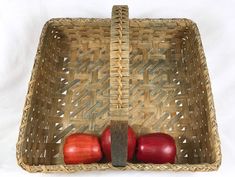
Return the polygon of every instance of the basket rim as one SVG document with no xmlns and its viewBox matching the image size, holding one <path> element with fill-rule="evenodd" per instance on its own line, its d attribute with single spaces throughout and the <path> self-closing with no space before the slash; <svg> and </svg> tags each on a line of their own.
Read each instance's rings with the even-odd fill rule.
<svg viewBox="0 0 235 177">
<path fill-rule="evenodd" d="M 27 120 L 29 111 L 31 104 L 32 94 L 34 90 L 35 86 L 35 76 L 37 73 L 41 52 L 40 50 L 43 44 L 43 41 L 48 27 L 52 24 L 66 21 L 71 22 L 75 21 L 80 23 L 93 22 L 103 22 L 106 24 L 110 24 L 110 18 L 52 18 L 45 23 L 42 30 L 40 37 L 39 42 L 32 71 L 30 80 L 28 85 L 28 89 L 24 106 L 23 113 L 21 121 L 19 130 L 19 134 L 16 146 L 16 156 L 18 165 L 28 172 L 74 172 L 79 171 L 102 170 L 106 170 L 110 169 L 119 170 L 139 170 L 162 171 L 212 171 L 217 170 L 221 164 L 222 157 L 218 129 L 215 112 L 213 97 L 208 69 L 200 35 L 199 30 L 195 22 L 190 19 L 184 18 L 133 18 L 129 21 L 136 21 L 143 22 L 141 21 L 163 22 L 161 21 L 168 22 L 183 21 L 191 25 L 196 35 L 196 42 L 198 43 L 198 47 L 201 63 L 203 63 L 203 71 L 202 76 L 207 80 L 206 90 L 208 97 L 208 104 L 210 108 L 209 113 L 208 123 L 211 127 L 211 136 L 215 138 L 214 144 L 215 154 L 215 161 L 212 163 L 190 164 L 153 164 L 131 163 L 127 163 L 127 167 L 114 167 L 109 163 L 101 163 L 70 165 L 39 165 L 37 166 L 33 165 L 29 165 L 23 162 L 23 156 L 21 152 L 22 144 L 24 140 L 24 135 L 26 131 Z"/>
<path fill-rule="evenodd" d="M 212 163 L 192 164 L 184 163 L 186 164 L 156 164 L 148 163 L 150 164 L 140 163 L 130 163 L 128 162 L 126 167 L 115 167 L 110 163 L 97 163 L 87 164 L 67 165 L 37 165 L 39 166 L 28 165 L 22 162 L 23 163 L 17 164 L 23 169 L 29 172 L 35 173 L 36 172 L 73 172 L 103 170 L 101 171 L 110 170 L 127 170 L 148 171 L 186 171 L 197 172 L 195 171 L 205 172 L 218 170 L 218 169 L 220 165 L 216 162 Z"/>
</svg>

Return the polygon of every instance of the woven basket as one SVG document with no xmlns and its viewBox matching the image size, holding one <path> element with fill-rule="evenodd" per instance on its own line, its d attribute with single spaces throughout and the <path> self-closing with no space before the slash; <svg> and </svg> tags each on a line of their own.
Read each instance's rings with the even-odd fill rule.
<svg viewBox="0 0 235 177">
<path fill-rule="evenodd" d="M 126 169 L 143 170 L 204 171 L 217 170 L 221 162 L 221 153 L 210 83 L 206 62 L 198 30 L 196 24 L 187 19 L 134 19 L 128 20 L 128 6 L 114 6 L 112 19 L 53 19 L 47 22 L 43 28 L 26 99 L 17 146 L 17 161 L 22 168 L 30 172 L 54 172 L 58 171 L 71 172 L 85 170 Z M 115 167 L 110 163 L 103 162 L 90 164 L 64 165 L 62 148 L 65 137 L 74 132 L 82 132 L 100 135 L 105 128 L 111 123 L 112 127 L 124 127 L 128 124 L 134 129 L 138 136 L 149 133 L 158 131 L 167 133 L 174 137 L 177 145 L 177 155 L 175 164 L 146 164 L 135 162 L 129 163 L 124 167 Z M 121 136 L 127 131 L 119 132 Z"/>
</svg>

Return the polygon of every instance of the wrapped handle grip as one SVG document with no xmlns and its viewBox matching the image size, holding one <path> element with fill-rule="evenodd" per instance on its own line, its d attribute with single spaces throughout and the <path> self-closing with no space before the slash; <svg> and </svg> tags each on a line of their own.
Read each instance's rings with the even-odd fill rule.
<svg viewBox="0 0 235 177">
<path fill-rule="evenodd" d="M 128 10 L 128 6 L 113 6 L 112 12 L 111 27 L 111 32 L 110 55 L 110 99 L 111 135 L 111 148 L 112 166 L 126 166 L 127 156 L 127 136 L 128 128 L 129 106 L 129 29 Z"/>
</svg>

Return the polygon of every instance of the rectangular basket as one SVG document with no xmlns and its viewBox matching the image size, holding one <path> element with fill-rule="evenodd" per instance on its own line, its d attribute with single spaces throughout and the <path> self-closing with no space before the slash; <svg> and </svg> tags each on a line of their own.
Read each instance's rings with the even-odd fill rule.
<svg viewBox="0 0 235 177">
<path fill-rule="evenodd" d="M 24 108 L 17 146 L 17 161 L 22 168 L 30 172 L 47 172 L 58 171 L 71 172 L 85 170 L 126 169 L 141 170 L 205 171 L 217 170 L 221 162 L 221 153 L 210 82 L 205 58 L 198 29 L 195 23 L 187 19 L 130 19 L 127 24 L 129 32 L 111 34 L 111 19 L 72 19 L 64 18 L 49 20 L 43 28 L 37 52 Z M 103 163 L 68 165 L 64 164 L 62 150 L 64 139 L 67 135 L 76 132 L 82 132 L 100 135 L 106 126 L 110 125 L 110 116 L 115 113 L 115 98 L 118 105 L 123 99 L 122 105 L 126 106 L 128 122 L 138 135 L 154 132 L 165 132 L 174 137 L 177 145 L 177 155 L 175 164 L 145 164 L 136 162 L 128 163 L 126 167 L 115 167 L 110 163 Z M 111 87 L 113 77 L 117 76 L 112 70 L 115 52 L 115 36 L 122 35 L 124 45 L 120 48 L 127 57 L 122 57 L 121 63 L 124 67 L 123 71 L 129 82 L 121 88 Z M 111 89 L 124 89 L 123 95 Z"/>
</svg>

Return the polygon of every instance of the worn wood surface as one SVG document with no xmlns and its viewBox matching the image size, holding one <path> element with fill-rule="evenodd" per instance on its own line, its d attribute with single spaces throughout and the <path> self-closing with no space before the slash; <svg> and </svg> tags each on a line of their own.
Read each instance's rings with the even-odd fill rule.
<svg viewBox="0 0 235 177">
<path fill-rule="evenodd" d="M 128 122 L 126 121 L 111 121 L 111 150 L 112 164 L 113 166 L 122 167 L 126 166 L 127 160 L 127 138 L 128 126 Z"/>
</svg>

